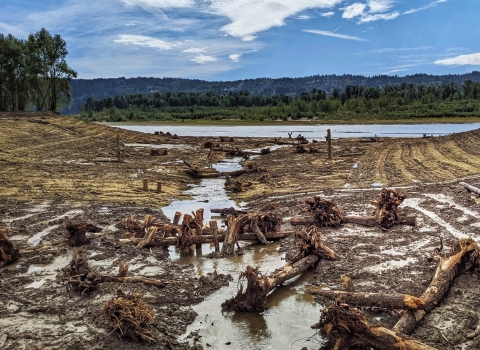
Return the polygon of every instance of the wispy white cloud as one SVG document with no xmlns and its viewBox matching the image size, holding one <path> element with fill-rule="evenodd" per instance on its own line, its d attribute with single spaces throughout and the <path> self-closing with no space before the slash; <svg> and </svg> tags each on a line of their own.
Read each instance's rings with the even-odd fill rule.
<svg viewBox="0 0 480 350">
<path fill-rule="evenodd" d="M 407 51 L 426 50 L 434 48 L 432 47 L 427 46 L 424 46 L 420 47 L 411 47 L 391 48 L 383 48 L 369 51 L 367 52 L 376 53 L 382 53 L 400 51 Z"/>
<path fill-rule="evenodd" d="M 186 49 L 181 52 L 188 53 L 202 53 L 206 52 L 206 47 L 201 48 L 195 47 L 191 47 L 193 48 Z"/>
<path fill-rule="evenodd" d="M 215 57 L 202 54 L 199 54 L 197 55 L 191 59 L 189 59 L 193 62 L 200 64 L 205 64 L 205 63 L 217 61 L 217 57 L 216 59 Z"/>
<path fill-rule="evenodd" d="M 334 15 L 336 13 L 332 11 L 328 12 L 320 13 L 320 16 L 325 17 L 330 17 Z"/>
<path fill-rule="evenodd" d="M 379 20 L 392 20 L 398 17 L 401 14 L 398 12 L 391 12 L 393 13 L 378 14 L 368 15 L 362 16 L 359 20 L 360 23 L 367 23 Z"/>
<path fill-rule="evenodd" d="M 300 15 L 296 17 L 297 19 L 304 20 L 308 20 L 314 18 L 314 17 L 307 15 Z"/>
<path fill-rule="evenodd" d="M 208 11 L 221 16 L 227 17 L 231 22 L 220 29 L 231 36 L 240 38 L 245 41 L 249 41 L 254 40 L 259 32 L 265 31 L 273 27 L 277 27 L 285 25 L 284 20 L 308 9 L 321 8 L 333 8 L 344 0 L 265 0 L 261 1 L 255 0 L 209 0 L 209 4 Z"/>
<path fill-rule="evenodd" d="M 359 23 L 367 23 L 380 20 L 390 20 L 394 19 L 400 15 L 400 13 L 396 11 L 395 12 L 387 13 L 394 5 L 396 1 L 390 0 L 368 0 L 367 3 L 360 3 L 358 2 L 343 8 L 342 18 L 348 19 L 352 19 L 357 18 Z"/>
<path fill-rule="evenodd" d="M 234 62 L 239 62 L 240 59 L 242 55 L 249 53 L 259 51 L 256 49 L 251 50 L 245 51 L 241 53 L 237 53 L 231 54 L 229 56 L 230 60 L 232 60 Z"/>
<path fill-rule="evenodd" d="M 364 15 L 364 12 L 367 7 L 367 5 L 365 4 L 359 3 L 355 3 L 343 9 L 343 11 L 342 18 L 349 19 L 351 19 Z"/>
<path fill-rule="evenodd" d="M 161 39 L 141 35 L 121 34 L 114 42 L 123 44 L 128 45 L 132 45 L 160 50 L 170 50 L 176 46 L 181 45 L 181 43 L 173 43 L 165 41 Z"/>
<path fill-rule="evenodd" d="M 367 2 L 369 9 L 369 13 L 381 13 L 389 11 L 394 5 L 396 1 L 392 0 L 370 0 Z"/>
<path fill-rule="evenodd" d="M 229 55 L 230 60 L 232 60 L 234 62 L 239 62 L 239 60 L 241 56 L 241 54 L 236 53 L 238 54 L 233 54 Z"/>
<path fill-rule="evenodd" d="M 438 4 L 441 3 L 447 2 L 449 0 L 437 0 L 428 4 L 417 8 L 413 8 L 404 12 L 403 14 L 410 14 L 427 9 L 434 7 Z"/>
<path fill-rule="evenodd" d="M 18 37 L 18 36 L 22 37 L 28 35 L 28 32 L 22 29 L 17 27 L 0 21 L 0 32 L 11 34 Z"/>
<path fill-rule="evenodd" d="M 368 41 L 368 40 L 358 37 L 347 35 L 337 33 L 329 31 L 319 30 L 302 30 L 305 32 L 316 34 L 320 35 L 333 37 L 350 40 L 361 41 Z"/>
<path fill-rule="evenodd" d="M 196 4 L 194 0 L 123 0 L 124 4 L 128 6 L 139 6 L 145 9 L 150 9 L 155 8 L 162 9 L 183 8 L 187 8 L 192 7 Z"/>
<path fill-rule="evenodd" d="M 434 62 L 434 63 L 438 65 L 451 66 L 475 65 L 480 65 L 480 53 L 475 53 L 473 54 L 461 55 L 454 57 L 438 60 Z"/>
</svg>

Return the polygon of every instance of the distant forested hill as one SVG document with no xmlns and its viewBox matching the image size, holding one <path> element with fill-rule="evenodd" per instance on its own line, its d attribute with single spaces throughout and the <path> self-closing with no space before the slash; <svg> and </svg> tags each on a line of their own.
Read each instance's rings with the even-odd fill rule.
<svg viewBox="0 0 480 350">
<path fill-rule="evenodd" d="M 349 85 L 360 85 L 364 87 L 383 87 L 387 85 L 406 83 L 432 85 L 436 86 L 447 83 L 463 84 L 467 79 L 480 83 L 480 72 L 474 71 L 468 74 L 458 75 L 438 75 L 416 74 L 403 77 L 382 75 L 370 77 L 358 75 L 319 75 L 297 78 L 280 78 L 276 79 L 262 78 L 231 81 L 207 81 L 195 79 L 167 78 L 152 78 L 140 77 L 136 78 L 84 79 L 73 79 L 71 83 L 72 101 L 70 105 L 62 110 L 62 114 L 77 114 L 90 96 L 99 99 L 106 97 L 136 93 L 196 92 L 203 93 L 210 91 L 218 95 L 239 91 L 247 90 L 253 95 L 269 96 L 279 94 L 295 96 L 315 88 L 331 93 L 334 88 L 342 90 Z"/>
</svg>

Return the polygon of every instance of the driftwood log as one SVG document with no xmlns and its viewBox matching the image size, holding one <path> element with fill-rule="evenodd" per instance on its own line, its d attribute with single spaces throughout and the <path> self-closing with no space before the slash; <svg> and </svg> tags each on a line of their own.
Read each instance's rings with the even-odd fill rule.
<svg viewBox="0 0 480 350">
<path fill-rule="evenodd" d="M 461 182 L 458 184 L 466 188 L 468 192 L 473 192 L 479 195 L 480 195 L 480 189 L 471 185 L 468 184 L 464 182 Z"/>
<path fill-rule="evenodd" d="M 369 227 L 375 227 L 379 226 L 378 218 L 373 216 L 343 216 L 341 223 L 351 223 Z M 311 215 L 306 216 L 298 216 L 291 218 L 290 223 L 293 225 L 313 225 L 318 223 L 318 219 Z M 398 220 L 396 224 L 401 225 L 416 226 L 416 217 L 399 215 Z"/>
<path fill-rule="evenodd" d="M 472 238 L 459 240 L 455 247 L 456 253 L 447 258 L 441 258 L 433 278 L 429 286 L 420 298 L 425 303 L 424 310 L 412 311 L 405 311 L 400 319 L 393 328 L 393 331 L 405 334 L 411 334 L 416 327 L 417 323 L 421 321 L 427 313 L 433 309 L 443 297 L 448 290 L 452 282 L 457 275 L 469 270 L 475 266 L 480 266 L 480 249 L 477 244 Z"/>
<path fill-rule="evenodd" d="M 267 276 L 262 275 L 257 268 L 247 266 L 246 271 L 240 275 L 240 279 L 247 279 L 247 285 L 246 289 L 241 285 L 236 296 L 226 301 L 222 304 L 222 308 L 231 311 L 243 311 L 247 312 L 258 311 L 263 311 L 266 307 L 267 295 L 276 288 L 286 281 L 299 275 L 318 262 L 321 257 L 330 260 L 338 259 L 336 254 L 321 242 L 321 233 L 313 230 L 308 233 L 296 234 L 296 240 L 302 241 L 298 245 L 304 249 L 300 252 L 283 267 L 276 270 Z"/>
<path fill-rule="evenodd" d="M 420 299 L 410 295 L 400 294 L 369 293 L 355 292 L 336 291 L 324 289 L 315 289 L 311 288 L 307 290 L 307 292 L 316 296 L 337 300 L 341 300 L 348 304 L 391 309 L 417 310 L 425 308 L 425 303 Z"/>
<path fill-rule="evenodd" d="M 165 246 L 178 245 L 178 237 L 166 237 L 161 239 L 156 238 L 150 241 L 146 246 L 150 247 L 159 246 Z M 197 244 L 210 243 L 215 242 L 215 235 L 214 234 L 210 235 L 204 235 L 197 237 L 191 237 L 191 244 Z M 264 236 L 270 241 L 273 241 L 285 238 L 296 233 L 293 231 L 284 231 L 286 232 L 271 233 Z M 258 241 L 257 235 L 253 233 L 244 233 L 238 235 L 238 241 Z M 129 238 L 119 239 L 119 243 L 132 243 L 137 244 L 143 239 L 131 237 L 133 238 Z M 225 236 L 226 231 L 222 230 L 218 230 L 218 242 L 224 242 Z M 209 228 L 208 230 L 213 232 L 214 230 Z"/>
<path fill-rule="evenodd" d="M 348 349 L 352 347 L 358 348 L 371 347 L 375 349 L 386 350 L 398 349 L 407 350 L 434 350 L 436 349 L 414 339 L 402 334 L 383 327 L 376 327 L 369 324 L 362 313 L 357 309 L 349 307 L 348 305 L 343 304 L 331 306 L 322 310 L 320 322 L 312 327 L 320 330 L 321 335 L 329 341 L 324 348 L 339 350 Z"/>
</svg>

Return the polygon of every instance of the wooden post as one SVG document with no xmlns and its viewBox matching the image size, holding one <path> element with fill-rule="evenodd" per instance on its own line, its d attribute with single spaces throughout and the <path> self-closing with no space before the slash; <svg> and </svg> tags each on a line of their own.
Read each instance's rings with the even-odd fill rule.
<svg viewBox="0 0 480 350">
<path fill-rule="evenodd" d="M 148 193 L 149 189 L 149 181 L 148 179 L 144 179 L 143 182 L 143 191 L 147 191 Z"/>
<path fill-rule="evenodd" d="M 213 231 L 214 240 L 215 248 L 215 252 L 217 253 L 220 251 L 218 233 L 218 228 L 217 221 L 213 220 L 209 222 L 210 229 Z"/>
<path fill-rule="evenodd" d="M 157 193 L 161 193 L 162 191 L 162 185 L 160 181 L 157 182 L 157 187 L 156 191 Z"/>
<path fill-rule="evenodd" d="M 120 137 L 118 133 L 117 136 L 117 140 L 116 138 L 117 146 L 117 159 L 119 163 L 121 160 L 120 142 Z"/>
<path fill-rule="evenodd" d="M 203 214 L 204 214 L 204 210 L 205 209 L 201 208 L 195 211 L 195 221 L 201 226 L 199 227 L 203 227 L 203 223 L 204 219 Z M 199 243 L 195 245 L 197 250 L 201 250 L 202 245 L 203 244 Z M 201 236 L 202 235 L 202 231 L 201 229 L 198 233 L 197 231 L 197 235 Z"/>
<path fill-rule="evenodd" d="M 180 221 L 180 219 L 182 215 L 182 213 L 177 211 L 175 214 L 173 221 L 173 225 L 178 225 Z"/>
<path fill-rule="evenodd" d="M 332 159 L 332 152 L 331 135 L 331 130 L 329 129 L 327 129 L 327 133 L 326 140 L 327 138 L 328 155 L 328 159 Z"/>
</svg>

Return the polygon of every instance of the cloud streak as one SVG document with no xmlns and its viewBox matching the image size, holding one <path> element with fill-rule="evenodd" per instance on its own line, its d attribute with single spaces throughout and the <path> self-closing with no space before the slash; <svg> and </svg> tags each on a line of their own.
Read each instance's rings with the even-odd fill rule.
<svg viewBox="0 0 480 350">
<path fill-rule="evenodd" d="M 304 30 L 302 31 L 314 34 L 326 36 L 333 37 L 350 40 L 359 41 L 364 41 L 362 42 L 368 41 L 368 40 L 358 37 L 347 35 L 337 33 L 329 31 L 319 30 Z"/>
<path fill-rule="evenodd" d="M 454 57 L 438 60 L 434 62 L 436 65 L 451 66 L 477 65 L 480 65 L 480 53 L 472 53 L 474 54 L 461 55 Z"/>
<path fill-rule="evenodd" d="M 279 27 L 285 24 L 284 20 L 308 9 L 321 8 L 332 8 L 342 2 L 342 0 L 266 0 L 262 1 L 254 0 L 209 0 L 209 4 L 208 11 L 220 16 L 226 17 L 230 20 L 229 24 L 223 26 L 221 30 L 227 34 L 234 37 L 240 38 L 245 41 L 251 41 L 255 39 L 258 33 L 265 31 L 273 27 Z"/>
<path fill-rule="evenodd" d="M 140 35 L 120 34 L 118 39 L 114 40 L 114 42 L 123 44 L 128 45 L 132 45 L 154 49 L 159 50 L 170 50 L 174 47 L 182 44 L 178 43 L 172 43 L 159 39 L 147 36 Z"/>
<path fill-rule="evenodd" d="M 438 4 L 441 3 L 448 1 L 449 0 L 436 0 L 438 1 L 434 1 L 428 4 L 417 8 L 413 8 L 404 12 L 403 14 L 410 14 L 427 9 L 434 7 Z"/>
</svg>

